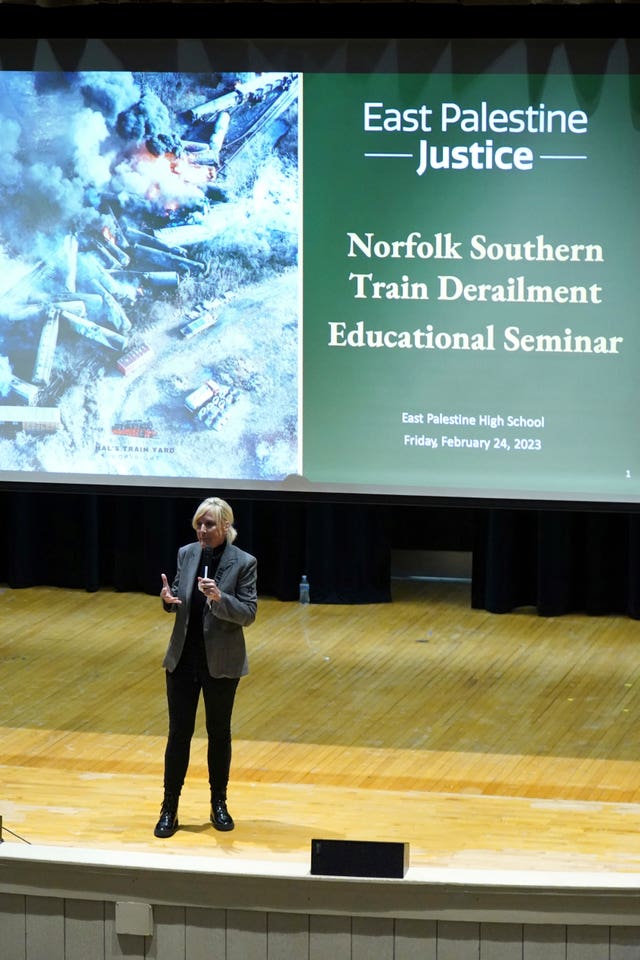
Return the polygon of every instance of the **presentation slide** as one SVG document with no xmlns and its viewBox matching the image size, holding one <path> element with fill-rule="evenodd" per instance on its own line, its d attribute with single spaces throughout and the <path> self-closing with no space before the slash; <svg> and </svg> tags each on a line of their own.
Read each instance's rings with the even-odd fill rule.
<svg viewBox="0 0 640 960">
<path fill-rule="evenodd" d="M 0 72 L 2 156 L 0 236 L 0 481 L 156 488 L 211 487 L 289 495 L 330 494 L 631 504 L 640 502 L 638 277 L 640 139 L 638 78 L 629 71 L 582 75 L 558 68 L 543 74 L 435 71 L 427 73 L 278 71 L 258 73 Z"/>
<path fill-rule="evenodd" d="M 305 477 L 316 482 L 485 496 L 637 502 L 640 491 L 639 375 L 640 134 L 638 128 L 638 78 L 622 75 L 576 79 L 569 75 L 429 75 L 313 75 L 304 80 L 304 298 L 303 457 Z"/>
</svg>

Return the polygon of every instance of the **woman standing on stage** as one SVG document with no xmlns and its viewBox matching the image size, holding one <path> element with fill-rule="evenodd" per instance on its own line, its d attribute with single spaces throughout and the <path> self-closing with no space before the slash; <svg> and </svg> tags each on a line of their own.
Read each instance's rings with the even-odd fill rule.
<svg viewBox="0 0 640 960">
<path fill-rule="evenodd" d="M 239 679 L 249 672 L 243 628 L 254 622 L 257 609 L 257 559 L 233 545 L 237 535 L 231 505 L 217 497 L 209 497 L 198 506 L 191 521 L 198 541 L 181 547 L 178 552 L 176 574 L 170 587 L 164 573 L 160 596 L 165 610 L 176 617 L 163 665 L 165 669 L 169 725 L 164 768 L 164 795 L 160 816 L 154 831 L 155 837 L 166 838 L 173 836 L 178 827 L 178 803 L 187 772 L 199 698 L 203 696 L 208 742 L 208 769 L 211 794 L 211 822 L 217 830 L 228 831 L 235 827 L 227 808 L 227 789 L 231 759 L 231 716 Z"/>
</svg>

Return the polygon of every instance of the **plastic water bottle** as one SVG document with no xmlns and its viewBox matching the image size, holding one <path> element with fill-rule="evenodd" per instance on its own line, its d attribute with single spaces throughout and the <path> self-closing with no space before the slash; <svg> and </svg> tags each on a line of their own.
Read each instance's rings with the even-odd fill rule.
<svg viewBox="0 0 640 960">
<path fill-rule="evenodd" d="M 301 581 L 299 585 L 299 602 L 302 604 L 307 604 L 310 602 L 309 585 L 308 580 L 306 575 L 302 575 Z"/>
</svg>

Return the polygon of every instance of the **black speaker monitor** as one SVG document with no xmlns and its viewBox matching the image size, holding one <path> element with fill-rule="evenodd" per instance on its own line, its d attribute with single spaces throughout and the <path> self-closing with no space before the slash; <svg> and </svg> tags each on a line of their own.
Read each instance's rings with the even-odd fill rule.
<svg viewBox="0 0 640 960">
<path fill-rule="evenodd" d="M 316 875 L 394 878 L 404 878 L 409 865 L 409 843 L 391 842 L 313 839 L 311 843 L 311 874 Z"/>
</svg>

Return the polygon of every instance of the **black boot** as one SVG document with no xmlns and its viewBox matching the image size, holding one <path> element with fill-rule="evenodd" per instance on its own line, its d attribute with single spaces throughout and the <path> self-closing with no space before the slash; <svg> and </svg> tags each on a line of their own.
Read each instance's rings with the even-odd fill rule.
<svg viewBox="0 0 640 960">
<path fill-rule="evenodd" d="M 179 824 L 178 819 L 178 797 L 168 794 L 164 798 L 161 808 L 160 817 L 154 829 L 154 836 L 160 838 L 168 838 L 172 837 L 178 828 Z"/>
<path fill-rule="evenodd" d="M 219 794 L 212 795 L 211 810 L 211 821 L 215 829 L 222 831 L 229 831 L 234 829 L 234 822 L 227 809 L 226 800 L 226 796 Z"/>
</svg>

